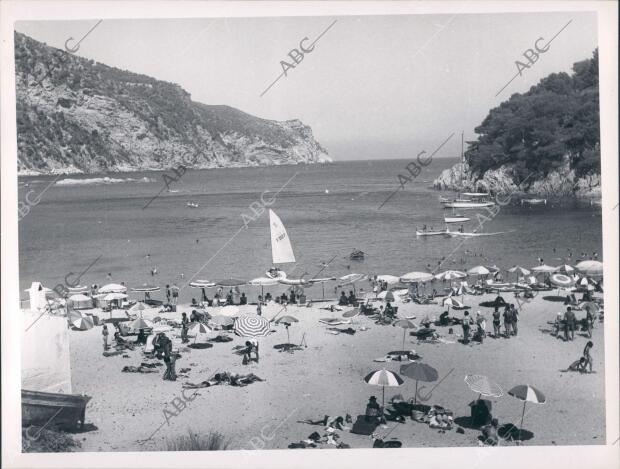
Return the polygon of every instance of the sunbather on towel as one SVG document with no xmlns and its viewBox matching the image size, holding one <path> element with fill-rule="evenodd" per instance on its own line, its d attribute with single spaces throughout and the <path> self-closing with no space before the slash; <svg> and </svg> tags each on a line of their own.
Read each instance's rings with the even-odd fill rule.
<svg viewBox="0 0 620 469">
<path fill-rule="evenodd" d="M 123 367 L 122 372 L 137 373 L 156 373 L 159 371 L 158 370 L 147 367 L 140 365 L 142 366 L 135 367 L 137 366 L 127 366 Z"/>
<path fill-rule="evenodd" d="M 196 384 L 188 382 L 183 384 L 183 388 L 191 389 L 208 387 L 220 384 L 225 384 L 242 387 L 257 381 L 265 381 L 252 373 L 242 375 L 235 373 L 221 372 L 223 373 L 217 373 L 210 379 Z"/>
<path fill-rule="evenodd" d="M 325 415 L 323 419 L 317 420 L 312 420 L 308 419 L 298 422 L 314 425 L 320 425 L 333 428 L 337 430 L 350 430 L 351 427 L 345 425 L 345 420 L 342 416 L 332 417 Z M 352 420 L 350 415 L 346 413 L 346 422 L 350 423 Z"/>
</svg>

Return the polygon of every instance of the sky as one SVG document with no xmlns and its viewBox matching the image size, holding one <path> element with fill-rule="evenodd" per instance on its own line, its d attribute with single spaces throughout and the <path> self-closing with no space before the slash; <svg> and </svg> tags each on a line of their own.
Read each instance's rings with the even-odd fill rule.
<svg viewBox="0 0 620 469">
<path fill-rule="evenodd" d="M 299 119 L 312 128 L 315 137 L 335 160 L 398 158 L 411 158 L 423 150 L 431 153 L 454 132 L 454 135 L 435 157 L 458 157 L 461 153 L 460 133 L 464 132 L 466 141 L 477 138 L 474 130 L 492 109 L 515 93 L 526 91 L 552 72 L 570 72 L 573 63 L 590 57 L 597 46 L 596 13 L 562 12 L 556 13 L 294 17 L 120 20 L 104 20 L 82 41 L 76 54 L 105 64 L 178 84 L 191 94 L 193 100 L 207 104 L 225 104 L 262 118 L 280 120 Z M 71 36 L 70 46 L 85 35 L 97 22 L 89 21 L 17 22 L 14 29 L 60 49 Z M 531 65 L 523 55 L 525 51 L 547 43 L 561 30 L 546 51 Z M 315 40 L 314 49 L 295 61 L 288 55 L 291 50 L 309 49 Z M 265 92 L 271 83 L 283 73 L 282 60 L 293 65 Z M 528 64 L 519 77 L 516 60 Z M 517 76 L 500 94 L 496 95 L 516 74 Z"/>
</svg>

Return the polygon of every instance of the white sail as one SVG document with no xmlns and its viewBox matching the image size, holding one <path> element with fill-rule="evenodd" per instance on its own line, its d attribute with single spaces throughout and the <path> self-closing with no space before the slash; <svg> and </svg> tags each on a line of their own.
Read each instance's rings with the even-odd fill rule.
<svg viewBox="0 0 620 469">
<path fill-rule="evenodd" d="M 285 228 L 279 217 L 271 209 L 269 210 L 270 220 L 272 255 L 272 260 L 274 264 L 287 263 L 295 262 L 295 258 L 289 238 Z"/>
</svg>

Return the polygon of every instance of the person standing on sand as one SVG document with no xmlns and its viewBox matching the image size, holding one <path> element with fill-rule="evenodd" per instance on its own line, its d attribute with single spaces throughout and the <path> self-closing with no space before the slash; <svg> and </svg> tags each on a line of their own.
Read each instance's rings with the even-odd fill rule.
<svg viewBox="0 0 620 469">
<path fill-rule="evenodd" d="M 103 327 L 102 331 L 103 341 L 103 348 L 104 352 L 108 350 L 109 349 L 108 340 L 109 332 L 106 324 L 104 324 Z"/>
<path fill-rule="evenodd" d="M 189 342 L 188 335 L 188 329 L 189 321 L 185 312 L 183 312 L 182 315 L 182 321 L 181 334 L 182 342 L 185 343 Z"/>
<path fill-rule="evenodd" d="M 566 312 L 564 317 L 565 321 L 564 335 L 565 341 L 569 341 L 569 331 L 570 333 L 570 340 L 573 341 L 574 339 L 574 334 L 576 322 L 576 316 L 569 305 Z"/>
<path fill-rule="evenodd" d="M 166 284 L 166 293 L 167 303 L 170 304 L 171 296 L 170 285 L 168 284 Z"/>
<path fill-rule="evenodd" d="M 500 314 L 498 306 L 495 306 L 495 308 L 493 314 L 493 322 L 494 334 L 494 338 L 496 338 L 500 337 L 501 333 L 500 326 Z"/>
<path fill-rule="evenodd" d="M 465 310 L 464 316 L 462 320 L 463 338 L 463 343 L 465 344 L 469 343 L 469 335 L 471 323 L 471 318 L 469 317 L 469 313 Z"/>
<path fill-rule="evenodd" d="M 504 320 L 505 334 L 507 338 L 510 338 L 511 332 L 511 325 L 512 323 L 510 306 L 507 304 L 504 309 L 503 316 Z"/>
<path fill-rule="evenodd" d="M 517 336 L 518 330 L 517 326 L 518 318 L 518 312 L 515 307 L 514 304 L 510 304 L 511 315 L 511 319 L 512 335 Z"/>
</svg>

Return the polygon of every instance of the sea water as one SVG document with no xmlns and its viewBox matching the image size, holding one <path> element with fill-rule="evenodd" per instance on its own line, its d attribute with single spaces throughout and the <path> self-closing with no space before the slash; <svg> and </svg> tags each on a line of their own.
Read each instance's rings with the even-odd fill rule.
<svg viewBox="0 0 620 469">
<path fill-rule="evenodd" d="M 415 179 L 406 170 L 407 160 L 350 161 L 331 164 L 201 170 L 155 172 L 151 171 L 81 176 L 36 176 L 19 178 L 19 203 L 34 200 L 55 178 L 63 183 L 50 186 L 19 223 L 19 267 L 21 298 L 33 280 L 52 288 L 66 279 L 86 285 L 124 282 L 129 286 L 145 284 L 185 286 L 191 279 L 252 278 L 263 276 L 272 263 L 267 208 L 273 209 L 282 219 L 292 243 L 297 263 L 281 266 L 292 277 L 337 277 L 352 273 L 401 275 L 411 271 L 465 269 L 482 264 L 508 268 L 516 264 L 532 268 L 541 257 L 547 265 L 575 263 L 582 252 L 602 258 L 601 207 L 572 199 L 549 199 L 547 205 L 521 206 L 519 196 L 493 214 L 485 210 L 458 210 L 473 220 L 464 224 L 465 231 L 504 232 L 494 236 L 472 238 L 416 237 L 416 227 L 443 228 L 443 216 L 453 211 L 443 209 L 437 198 L 443 194 L 431 188 L 433 179 L 456 160 L 435 158 Z M 181 290 L 181 302 L 200 297 L 200 292 L 188 287 Z M 353 261 L 347 257 L 355 247 L 367 253 L 363 261 Z M 312 298 L 323 295 L 320 284 L 306 290 Z M 252 300 L 261 291 L 258 287 L 244 287 Z M 327 296 L 334 297 L 334 281 L 325 287 Z M 281 294 L 284 286 L 266 288 Z M 89 180 L 82 184 L 72 184 L 70 180 Z M 198 203 L 198 208 L 187 207 L 189 201 Z M 80 276 L 96 258 L 96 263 Z M 364 282 L 358 288 L 369 288 Z M 388 202 L 380 206 L 396 190 Z"/>
</svg>

